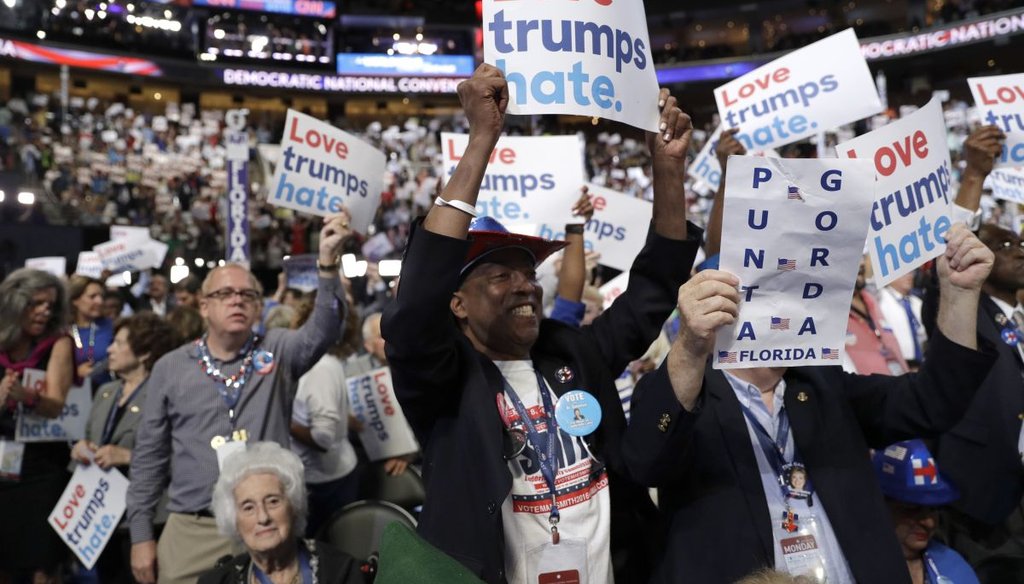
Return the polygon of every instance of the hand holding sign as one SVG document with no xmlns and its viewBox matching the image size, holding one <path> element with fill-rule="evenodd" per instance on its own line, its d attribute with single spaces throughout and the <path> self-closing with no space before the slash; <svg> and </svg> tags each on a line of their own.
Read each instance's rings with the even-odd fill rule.
<svg viewBox="0 0 1024 584">
<path fill-rule="evenodd" d="M 582 218 L 584 223 L 589 222 L 593 217 L 595 209 L 591 196 L 589 194 L 587 185 L 581 188 L 581 196 L 573 206 L 571 211 L 573 216 Z"/>
<path fill-rule="evenodd" d="M 964 225 L 957 223 L 952 226 L 947 233 L 947 246 L 944 254 L 938 258 L 937 268 L 943 295 L 947 295 L 952 292 L 966 292 L 977 294 L 990 273 L 994 263 L 994 252 L 987 247 Z"/>
<path fill-rule="evenodd" d="M 337 262 L 341 251 L 343 242 L 352 235 L 349 213 L 343 208 L 341 212 L 327 217 L 323 227 L 320 232 L 319 257 L 321 264 L 332 265 Z"/>
<path fill-rule="evenodd" d="M 982 180 L 991 173 L 997 157 L 1001 152 L 1006 138 L 1005 133 L 995 126 L 990 125 L 980 127 L 970 134 L 964 144 L 964 157 L 966 161 L 966 168 L 964 173 L 965 181 L 969 175 Z"/>
<path fill-rule="evenodd" d="M 715 148 L 715 153 L 723 175 L 726 171 L 728 158 L 731 155 L 746 155 L 748 150 L 742 145 L 736 137 L 739 128 L 732 128 L 722 131 Z M 724 182 L 719 183 L 724 185 Z"/>
<path fill-rule="evenodd" d="M 492 144 L 496 142 L 504 127 L 504 119 L 509 100 L 508 87 L 505 77 L 501 70 L 484 62 L 475 71 L 473 77 L 459 84 L 457 91 L 470 126 L 470 138 L 479 136 L 491 140 Z"/>
<path fill-rule="evenodd" d="M 704 360 L 713 352 L 717 331 L 720 327 L 733 324 L 736 320 L 739 312 L 740 295 L 737 289 L 740 280 L 732 273 L 716 270 L 704 270 L 692 278 L 680 288 L 678 296 L 678 305 L 680 316 L 680 328 L 676 343 L 680 350 L 686 351 L 699 360 Z"/>
</svg>

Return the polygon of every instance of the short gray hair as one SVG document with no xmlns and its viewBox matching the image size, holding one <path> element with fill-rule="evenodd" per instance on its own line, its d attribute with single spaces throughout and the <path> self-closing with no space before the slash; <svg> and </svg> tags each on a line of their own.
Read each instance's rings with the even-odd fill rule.
<svg viewBox="0 0 1024 584">
<path fill-rule="evenodd" d="M 252 272 L 244 265 L 239 263 L 231 262 L 214 268 L 207 274 L 201 285 L 201 291 L 204 296 L 211 292 L 212 282 L 216 274 L 223 270 L 232 269 L 238 269 L 242 270 L 246 273 L 253 288 L 259 292 L 262 297 L 264 291 L 262 285 Z"/>
<path fill-rule="evenodd" d="M 237 511 L 234 491 L 238 484 L 247 477 L 256 474 L 273 474 L 279 478 L 292 510 L 292 532 L 296 538 L 302 537 L 305 532 L 307 517 L 307 501 L 302 462 L 296 454 L 274 442 L 258 442 L 249 445 L 247 449 L 230 455 L 225 461 L 213 491 L 211 507 L 219 530 L 223 535 L 240 540 L 236 527 Z"/>
<path fill-rule="evenodd" d="M 13 347 L 22 334 L 23 315 L 30 305 L 33 297 L 36 293 L 50 289 L 55 289 L 57 298 L 50 317 L 42 336 L 50 337 L 62 331 L 66 325 L 68 309 L 67 292 L 63 283 L 55 276 L 47 272 L 23 267 L 11 273 L 0 284 L 0 350 L 6 351 Z"/>
</svg>

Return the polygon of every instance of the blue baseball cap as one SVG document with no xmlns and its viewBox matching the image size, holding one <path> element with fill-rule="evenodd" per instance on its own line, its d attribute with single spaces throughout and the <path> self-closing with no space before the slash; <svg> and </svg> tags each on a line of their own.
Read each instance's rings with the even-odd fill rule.
<svg viewBox="0 0 1024 584">
<path fill-rule="evenodd" d="M 906 503 L 932 507 L 948 505 L 959 498 L 959 491 L 945 476 L 940 473 L 932 455 L 922 440 L 914 439 L 893 444 L 880 451 L 875 451 L 871 459 L 883 493 L 888 498 Z"/>
<path fill-rule="evenodd" d="M 523 250 L 532 257 L 535 265 L 539 264 L 552 254 L 568 245 L 566 241 L 556 240 L 547 240 L 543 238 L 512 233 L 498 221 L 490 217 L 483 216 L 472 219 L 469 229 L 469 237 L 471 244 L 463 264 L 460 274 L 464 276 L 487 255 L 503 249 L 516 248 Z"/>
</svg>

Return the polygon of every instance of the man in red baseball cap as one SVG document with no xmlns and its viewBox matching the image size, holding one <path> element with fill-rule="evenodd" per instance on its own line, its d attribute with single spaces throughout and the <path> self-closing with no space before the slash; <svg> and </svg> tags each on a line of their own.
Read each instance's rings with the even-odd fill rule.
<svg viewBox="0 0 1024 584">
<path fill-rule="evenodd" d="M 644 581 L 658 546 L 653 540 L 654 508 L 644 489 L 625 479 L 620 443 L 626 424 L 614 382 L 621 370 L 646 351 L 675 305 L 678 288 L 688 276 L 699 245 L 701 230 L 686 223 L 684 187 L 686 159 L 692 124 L 665 89 L 656 97 L 661 111 L 661 133 L 647 135 L 653 161 L 654 198 L 652 230 L 631 269 L 629 287 L 594 324 L 577 329 L 542 317 L 542 290 L 536 278 L 536 265 L 565 244 L 511 233 L 491 218 L 475 219 L 477 196 L 492 152 L 503 129 L 509 88 L 501 71 L 485 63 L 458 90 L 470 127 L 468 146 L 443 193 L 410 238 L 396 302 L 385 311 L 382 328 L 397 395 L 424 451 L 426 499 L 418 528 L 422 536 L 488 582 L 585 582 Z"/>
</svg>

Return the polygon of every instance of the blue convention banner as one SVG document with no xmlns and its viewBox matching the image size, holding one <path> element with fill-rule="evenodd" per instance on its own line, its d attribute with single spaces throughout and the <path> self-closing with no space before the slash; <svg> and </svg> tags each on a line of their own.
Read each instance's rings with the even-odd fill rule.
<svg viewBox="0 0 1024 584">
<path fill-rule="evenodd" d="M 442 76 L 446 77 L 459 76 L 470 77 L 475 69 L 474 57 L 467 55 L 399 55 L 348 53 L 338 53 L 336 58 L 338 75 L 384 75 L 407 76 Z"/>
<path fill-rule="evenodd" d="M 228 206 L 226 248 L 226 261 L 249 266 L 250 260 L 248 202 L 249 193 L 248 176 L 249 153 L 248 148 L 248 132 L 236 131 L 227 133 Z"/>
<path fill-rule="evenodd" d="M 334 18 L 338 12 L 335 2 L 326 0 L 193 0 L 193 6 L 206 6 L 239 10 L 246 10 L 325 18 Z"/>
</svg>

